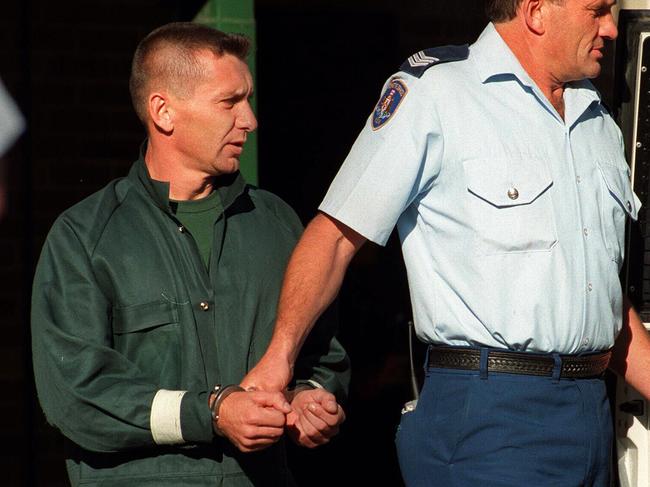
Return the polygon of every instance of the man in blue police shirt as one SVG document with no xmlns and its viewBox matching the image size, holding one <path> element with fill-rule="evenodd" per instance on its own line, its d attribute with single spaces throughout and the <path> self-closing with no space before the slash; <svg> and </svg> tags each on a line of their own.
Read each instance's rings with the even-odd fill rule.
<svg viewBox="0 0 650 487">
<path fill-rule="evenodd" d="M 627 217 L 636 218 L 640 204 L 632 191 L 620 133 L 588 79 L 598 76 L 604 43 L 618 35 L 611 10 L 616 0 L 487 0 L 490 23 L 473 46 L 431 49 L 412 55 L 385 85 L 383 94 L 292 257 L 285 278 L 273 341 L 261 362 L 244 380 L 244 385 L 274 390 L 288 382 L 296 353 L 314 321 L 338 291 L 349 261 L 367 239 L 382 245 L 397 225 L 406 262 L 418 336 L 429 344 L 426 381 L 416 410 L 403 415 L 397 437 L 398 456 L 407 485 L 474 486 L 608 486 L 613 428 L 602 374 L 608 365 L 647 397 L 650 393 L 650 340 L 637 314 L 623 298 L 618 276 L 624 254 L 624 229 Z"/>
</svg>

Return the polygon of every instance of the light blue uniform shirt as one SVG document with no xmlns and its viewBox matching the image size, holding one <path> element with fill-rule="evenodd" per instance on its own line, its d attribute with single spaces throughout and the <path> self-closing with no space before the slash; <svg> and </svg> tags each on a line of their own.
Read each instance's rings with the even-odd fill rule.
<svg viewBox="0 0 650 487">
<path fill-rule="evenodd" d="M 573 353 L 611 348 L 622 324 L 622 294 L 618 275 L 623 259 L 626 216 L 636 217 L 640 204 L 631 189 L 620 130 L 600 102 L 599 94 L 588 80 L 567 84 L 564 95 L 566 117 L 562 119 L 519 63 L 491 23 L 471 47 L 468 59 L 432 66 L 419 78 L 400 71 L 388 81 L 400 79 L 407 90 L 392 117 L 376 130 L 368 120 L 319 208 L 372 241 L 383 245 L 397 224 L 407 270 L 416 328 L 421 340 L 437 344 L 487 346 L 523 351 Z"/>
</svg>

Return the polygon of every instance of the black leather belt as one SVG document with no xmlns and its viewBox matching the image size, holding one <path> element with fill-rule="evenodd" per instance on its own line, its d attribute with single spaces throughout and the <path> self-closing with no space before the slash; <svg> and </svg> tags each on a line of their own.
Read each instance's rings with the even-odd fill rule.
<svg viewBox="0 0 650 487">
<path fill-rule="evenodd" d="M 488 353 L 488 372 L 497 372 L 526 375 L 541 376 L 553 376 L 555 361 L 551 355 L 536 354 L 490 349 Z M 481 353 L 479 349 L 429 346 L 428 365 L 433 368 L 440 368 L 470 370 L 480 370 Z M 611 351 L 584 355 L 560 355 L 561 361 L 561 369 L 560 378 L 586 378 L 599 376 L 607 369 L 611 355 Z"/>
</svg>

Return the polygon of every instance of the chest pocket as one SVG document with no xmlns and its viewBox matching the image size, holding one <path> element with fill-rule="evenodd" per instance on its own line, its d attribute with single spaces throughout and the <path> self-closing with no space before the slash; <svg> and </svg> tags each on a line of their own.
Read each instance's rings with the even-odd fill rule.
<svg viewBox="0 0 650 487">
<path fill-rule="evenodd" d="M 176 304 L 168 301 L 156 301 L 124 307 L 113 307 L 113 340 L 115 349 L 139 367 L 141 371 L 162 387 L 175 387 L 180 380 L 181 352 L 181 341 L 178 310 Z"/>
<path fill-rule="evenodd" d="M 598 168 L 604 183 L 604 188 L 601 209 L 601 215 L 602 229 L 606 246 L 613 260 L 621 265 L 624 256 L 625 228 L 626 221 L 628 214 L 632 219 L 637 220 L 640 203 L 631 188 L 629 167 L 625 164 L 617 165 L 601 162 L 597 162 Z"/>
<path fill-rule="evenodd" d="M 464 169 L 467 186 L 466 208 L 468 221 L 474 231 L 475 248 L 478 253 L 486 255 L 519 252 L 548 251 L 557 243 L 557 234 L 550 192 L 553 184 L 546 163 L 540 160 L 522 158 L 518 160 L 510 158 L 487 158 L 464 161 Z"/>
</svg>

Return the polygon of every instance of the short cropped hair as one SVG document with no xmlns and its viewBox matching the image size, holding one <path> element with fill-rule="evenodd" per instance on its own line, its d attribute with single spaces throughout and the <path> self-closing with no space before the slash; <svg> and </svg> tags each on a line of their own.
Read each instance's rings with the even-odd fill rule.
<svg viewBox="0 0 650 487">
<path fill-rule="evenodd" d="M 516 16 L 516 11 L 521 1 L 522 0 L 486 0 L 486 14 L 489 20 L 493 22 L 502 22 L 510 20 Z"/>
<path fill-rule="evenodd" d="M 129 83 L 129 88 L 134 108 L 139 118 L 146 126 L 147 116 L 147 102 L 148 90 L 153 80 L 159 82 L 176 96 L 183 97 L 191 96 L 195 87 L 195 81 L 205 75 L 204 66 L 198 56 L 202 52 L 208 51 L 219 57 L 227 53 L 245 61 L 250 48 L 249 38 L 239 34 L 225 33 L 207 26 L 190 22 L 176 22 L 161 26 L 150 33 L 139 43 L 133 58 Z"/>
<path fill-rule="evenodd" d="M 516 15 L 517 10 L 522 0 L 486 0 L 486 14 L 489 20 L 496 23 L 503 22 L 513 19 Z M 549 0 L 553 3 L 559 4 L 564 3 L 565 0 Z"/>
</svg>

